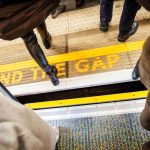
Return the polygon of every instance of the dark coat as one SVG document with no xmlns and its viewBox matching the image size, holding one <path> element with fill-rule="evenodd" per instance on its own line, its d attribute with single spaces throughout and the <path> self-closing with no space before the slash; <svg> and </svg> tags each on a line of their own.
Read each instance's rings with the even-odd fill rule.
<svg viewBox="0 0 150 150">
<path fill-rule="evenodd" d="M 148 90 L 150 90 L 150 37 L 148 37 L 144 44 L 143 48 L 142 53 L 139 60 L 139 66 L 140 72 L 141 82 L 145 85 Z"/>
<path fill-rule="evenodd" d="M 30 31 L 37 27 L 41 22 L 47 18 L 51 11 L 57 7 L 59 3 L 59 0 L 0 0 L 0 38 L 1 38 L 5 40 L 12 40 L 23 36 Z"/>
<path fill-rule="evenodd" d="M 141 121 L 141 125 L 146 129 L 150 131 L 150 37 L 148 37 L 144 44 L 141 56 L 140 55 L 139 63 L 140 75 L 141 81 L 149 91 L 149 93 L 147 97 L 145 107 L 141 114 L 140 121 Z"/>
</svg>

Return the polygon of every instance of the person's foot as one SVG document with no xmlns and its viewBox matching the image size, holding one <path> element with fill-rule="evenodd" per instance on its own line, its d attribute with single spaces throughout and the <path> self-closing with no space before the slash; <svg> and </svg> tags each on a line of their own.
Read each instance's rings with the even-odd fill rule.
<svg viewBox="0 0 150 150">
<path fill-rule="evenodd" d="M 100 26 L 100 31 L 105 32 L 107 32 L 109 28 L 109 23 L 101 23 Z"/>
<path fill-rule="evenodd" d="M 54 19 L 61 13 L 65 11 L 66 8 L 65 5 L 59 5 L 51 14 L 51 18 Z"/>
<path fill-rule="evenodd" d="M 137 63 L 133 70 L 132 75 L 132 79 L 134 80 L 138 80 L 136 79 L 140 78 L 139 68 L 138 65 L 138 61 Z"/>
<path fill-rule="evenodd" d="M 49 66 L 51 67 L 49 72 L 47 72 L 47 74 L 50 78 L 52 83 L 53 83 L 54 86 L 57 86 L 59 84 L 59 80 L 57 76 L 58 72 L 57 68 L 56 67 L 52 65 L 53 66 Z"/>
<path fill-rule="evenodd" d="M 51 35 L 48 33 L 47 32 L 47 37 L 46 38 L 42 38 L 42 41 L 45 48 L 48 49 L 51 47 L 52 41 Z"/>
<path fill-rule="evenodd" d="M 128 34 L 124 35 L 120 34 L 118 36 L 118 41 L 120 42 L 124 42 L 131 36 L 135 34 L 138 28 L 138 22 L 136 21 L 134 21 L 130 30 Z"/>
<path fill-rule="evenodd" d="M 142 147 L 142 150 L 150 150 L 150 141 L 149 141 L 145 143 L 144 143 Z"/>
</svg>

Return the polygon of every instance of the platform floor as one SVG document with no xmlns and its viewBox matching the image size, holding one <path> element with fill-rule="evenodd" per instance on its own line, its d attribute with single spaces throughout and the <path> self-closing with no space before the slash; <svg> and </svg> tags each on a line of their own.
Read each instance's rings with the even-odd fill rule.
<svg viewBox="0 0 150 150">
<path fill-rule="evenodd" d="M 96 117 L 86 118 L 74 119 L 53 121 L 49 121 L 49 125 L 55 126 L 59 126 L 60 128 L 60 139 L 57 145 L 57 150 L 140 150 L 142 149 L 142 145 L 150 139 L 150 134 L 143 129 L 142 129 L 140 125 L 139 118 L 140 114 L 136 113 L 134 114 L 125 114 L 110 116 Z"/>
<path fill-rule="evenodd" d="M 36 113 L 47 122 L 51 126 L 55 126 L 60 127 L 60 139 L 57 145 L 57 150 L 141 150 L 144 143 L 150 140 L 150 134 L 145 130 L 141 127 L 139 120 L 140 114 L 144 107 L 145 101 L 144 99 L 139 99 L 135 100 L 130 100 L 122 102 L 114 102 L 102 104 L 98 104 L 81 106 L 67 107 L 61 108 L 45 109 L 35 110 Z"/>
<path fill-rule="evenodd" d="M 99 24 L 99 4 L 95 5 L 82 9 L 68 12 L 64 13 L 54 20 L 49 17 L 47 20 L 48 28 L 53 37 L 53 43 L 51 49 L 45 50 L 42 45 L 39 35 L 38 33 L 37 35 L 40 43 L 49 61 L 49 63 L 56 64 L 59 71 L 58 77 L 62 78 L 66 78 L 82 76 L 92 74 L 132 68 L 135 64 L 140 55 L 142 47 L 144 41 L 149 35 L 149 27 L 150 19 L 150 14 L 143 9 L 139 11 L 136 18 L 140 24 L 137 33 L 126 42 L 122 44 L 117 41 L 118 28 L 118 24 L 120 16 L 122 9 L 122 2 L 115 2 L 114 11 L 114 15 L 110 29 L 109 33 L 104 33 L 100 32 L 98 28 Z M 32 59 L 21 40 L 22 39 L 18 39 L 11 42 L 0 40 L 0 81 L 6 85 L 6 86 L 19 85 L 38 82 L 45 81 L 49 80 L 45 74 L 36 64 Z"/>
</svg>

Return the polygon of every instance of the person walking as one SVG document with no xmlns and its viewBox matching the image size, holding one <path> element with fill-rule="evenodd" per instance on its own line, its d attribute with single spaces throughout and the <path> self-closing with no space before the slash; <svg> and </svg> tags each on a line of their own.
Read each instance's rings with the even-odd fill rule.
<svg viewBox="0 0 150 150">
<path fill-rule="evenodd" d="M 119 26 L 119 30 L 118 41 L 120 42 L 124 42 L 131 36 L 135 34 L 138 28 L 138 24 L 135 20 L 134 22 L 137 11 L 142 7 L 135 1 L 137 0 L 125 0 L 121 17 Z M 110 23 L 112 19 L 113 7 L 114 0 L 100 0 L 100 30 L 103 32 L 107 32 L 109 28 L 109 23 Z"/>
<path fill-rule="evenodd" d="M 30 54 L 37 63 L 46 73 L 50 78 L 52 82 L 55 86 L 59 84 L 59 81 L 57 77 L 57 70 L 55 66 L 51 65 L 49 65 L 47 60 L 44 54 L 42 49 L 38 43 L 36 36 L 33 30 L 33 29 L 37 28 L 38 31 L 41 36 L 43 44 L 47 50 L 51 47 L 51 36 L 47 30 L 45 22 L 45 20 L 48 16 L 59 4 L 59 0 L 54 0 L 56 1 L 50 0 L 41 0 L 37 1 L 33 0 L 21 0 L 23 1 L 15 0 L 6 0 L 4 1 L 0 1 L 0 38 L 6 40 L 12 40 L 16 39 L 20 37 L 22 38 L 24 42 L 26 47 Z"/>
</svg>

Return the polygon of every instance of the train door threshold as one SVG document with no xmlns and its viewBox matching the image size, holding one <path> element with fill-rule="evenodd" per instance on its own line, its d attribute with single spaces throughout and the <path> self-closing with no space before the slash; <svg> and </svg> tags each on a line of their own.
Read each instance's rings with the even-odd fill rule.
<svg viewBox="0 0 150 150">
<path fill-rule="evenodd" d="M 35 110 L 36 113 L 40 116 L 46 121 L 47 121 L 50 126 L 55 126 L 60 127 L 60 137 L 59 141 L 57 145 L 57 149 L 64 150 L 141 150 L 143 145 L 150 137 L 150 135 L 145 130 L 141 128 L 139 120 L 140 114 L 144 106 L 145 99 L 135 100 L 120 102 L 114 102 L 102 104 L 89 105 L 83 106 L 78 106 L 70 107 Z"/>
</svg>

